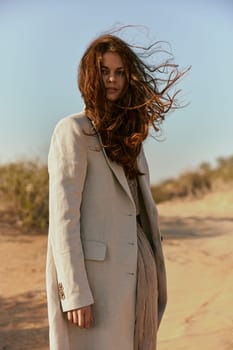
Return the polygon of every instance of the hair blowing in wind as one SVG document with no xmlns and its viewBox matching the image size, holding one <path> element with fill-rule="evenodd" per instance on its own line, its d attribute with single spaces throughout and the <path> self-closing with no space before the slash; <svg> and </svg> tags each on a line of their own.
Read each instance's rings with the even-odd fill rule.
<svg viewBox="0 0 233 350">
<path fill-rule="evenodd" d="M 179 90 L 171 93 L 171 89 L 178 80 L 186 73 L 189 68 L 183 71 L 179 71 L 178 65 L 172 63 L 168 60 L 161 64 L 152 64 L 146 63 L 149 57 L 151 62 L 156 60 L 156 56 L 160 50 L 158 41 L 147 47 L 141 47 L 141 53 L 137 55 L 134 49 L 138 48 L 130 45 L 115 35 L 107 34 L 99 37 L 88 47 L 80 62 L 78 74 L 78 85 L 85 103 L 85 107 L 87 115 L 93 122 L 97 132 L 101 135 L 102 144 L 109 158 L 121 165 L 122 165 L 127 175 L 132 178 L 140 174 L 137 165 L 137 157 L 140 152 L 142 143 L 148 135 L 150 126 L 154 128 L 155 131 L 159 131 L 160 126 L 169 111 L 180 107 L 176 97 Z M 107 52 L 118 53 L 124 63 L 125 85 L 120 97 L 117 101 L 109 101 L 106 97 L 106 93 L 102 77 L 103 55 Z"/>
</svg>

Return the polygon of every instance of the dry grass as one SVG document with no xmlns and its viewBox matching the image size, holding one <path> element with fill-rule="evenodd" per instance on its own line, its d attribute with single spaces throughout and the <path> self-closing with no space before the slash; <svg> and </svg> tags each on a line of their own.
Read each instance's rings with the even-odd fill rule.
<svg viewBox="0 0 233 350">
<path fill-rule="evenodd" d="M 197 197 L 201 195 L 217 189 L 222 186 L 224 186 L 233 182 L 233 156 L 226 158 L 217 158 L 217 165 L 214 167 L 207 163 L 203 163 L 196 171 L 192 171 L 181 174 L 178 178 L 174 179 L 169 179 L 162 182 L 157 185 L 152 186 L 152 190 L 153 196 L 156 202 L 159 203 L 177 198 L 190 197 Z"/>
<path fill-rule="evenodd" d="M 18 226 L 27 232 L 32 229 L 46 231 L 48 226 L 48 177 L 47 166 L 31 161 L 33 162 L 20 162 L 12 163 L 0 166 L 0 217 L 5 220 Z M 159 203 L 173 199 L 188 197 L 198 197 L 199 195 L 214 191 L 221 185 L 233 182 L 233 156 L 226 158 L 218 158 L 216 167 L 211 167 L 208 163 L 204 163 L 195 171 L 186 172 L 175 179 L 170 179 L 152 187 L 152 191 L 155 201 Z"/>
<path fill-rule="evenodd" d="M 9 212 L 11 217 L 11 222 L 16 224 L 25 230 L 28 230 L 32 228 L 42 230 L 48 227 L 48 179 L 47 166 L 39 164 L 35 162 L 19 162 L 0 166 L 0 195 L 5 207 L 1 208 L 2 212 L 7 212 L 9 218 Z"/>
</svg>

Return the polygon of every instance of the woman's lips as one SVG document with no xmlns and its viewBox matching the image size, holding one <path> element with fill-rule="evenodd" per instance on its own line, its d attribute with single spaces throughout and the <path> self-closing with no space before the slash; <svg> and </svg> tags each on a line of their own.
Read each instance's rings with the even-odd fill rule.
<svg viewBox="0 0 233 350">
<path fill-rule="evenodd" d="M 107 88 L 107 92 L 114 93 L 118 91 L 118 89 L 114 88 Z"/>
</svg>

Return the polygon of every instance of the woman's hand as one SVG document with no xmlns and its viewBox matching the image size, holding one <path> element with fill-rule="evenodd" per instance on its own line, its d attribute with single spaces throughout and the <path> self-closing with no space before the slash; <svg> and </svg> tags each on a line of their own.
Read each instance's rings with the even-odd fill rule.
<svg viewBox="0 0 233 350">
<path fill-rule="evenodd" d="M 67 313 L 67 317 L 70 322 L 76 325 L 81 328 L 90 328 L 91 324 L 92 320 L 93 322 L 93 317 L 92 306 L 90 305 L 77 309 L 68 311 Z"/>
</svg>

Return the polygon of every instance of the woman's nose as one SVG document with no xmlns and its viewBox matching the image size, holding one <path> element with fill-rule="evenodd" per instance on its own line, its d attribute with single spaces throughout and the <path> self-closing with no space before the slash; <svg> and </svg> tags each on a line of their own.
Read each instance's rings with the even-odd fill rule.
<svg viewBox="0 0 233 350">
<path fill-rule="evenodd" d="M 115 75 L 114 74 L 110 74 L 109 76 L 109 80 L 108 78 L 109 82 L 114 82 L 115 80 Z"/>
</svg>

